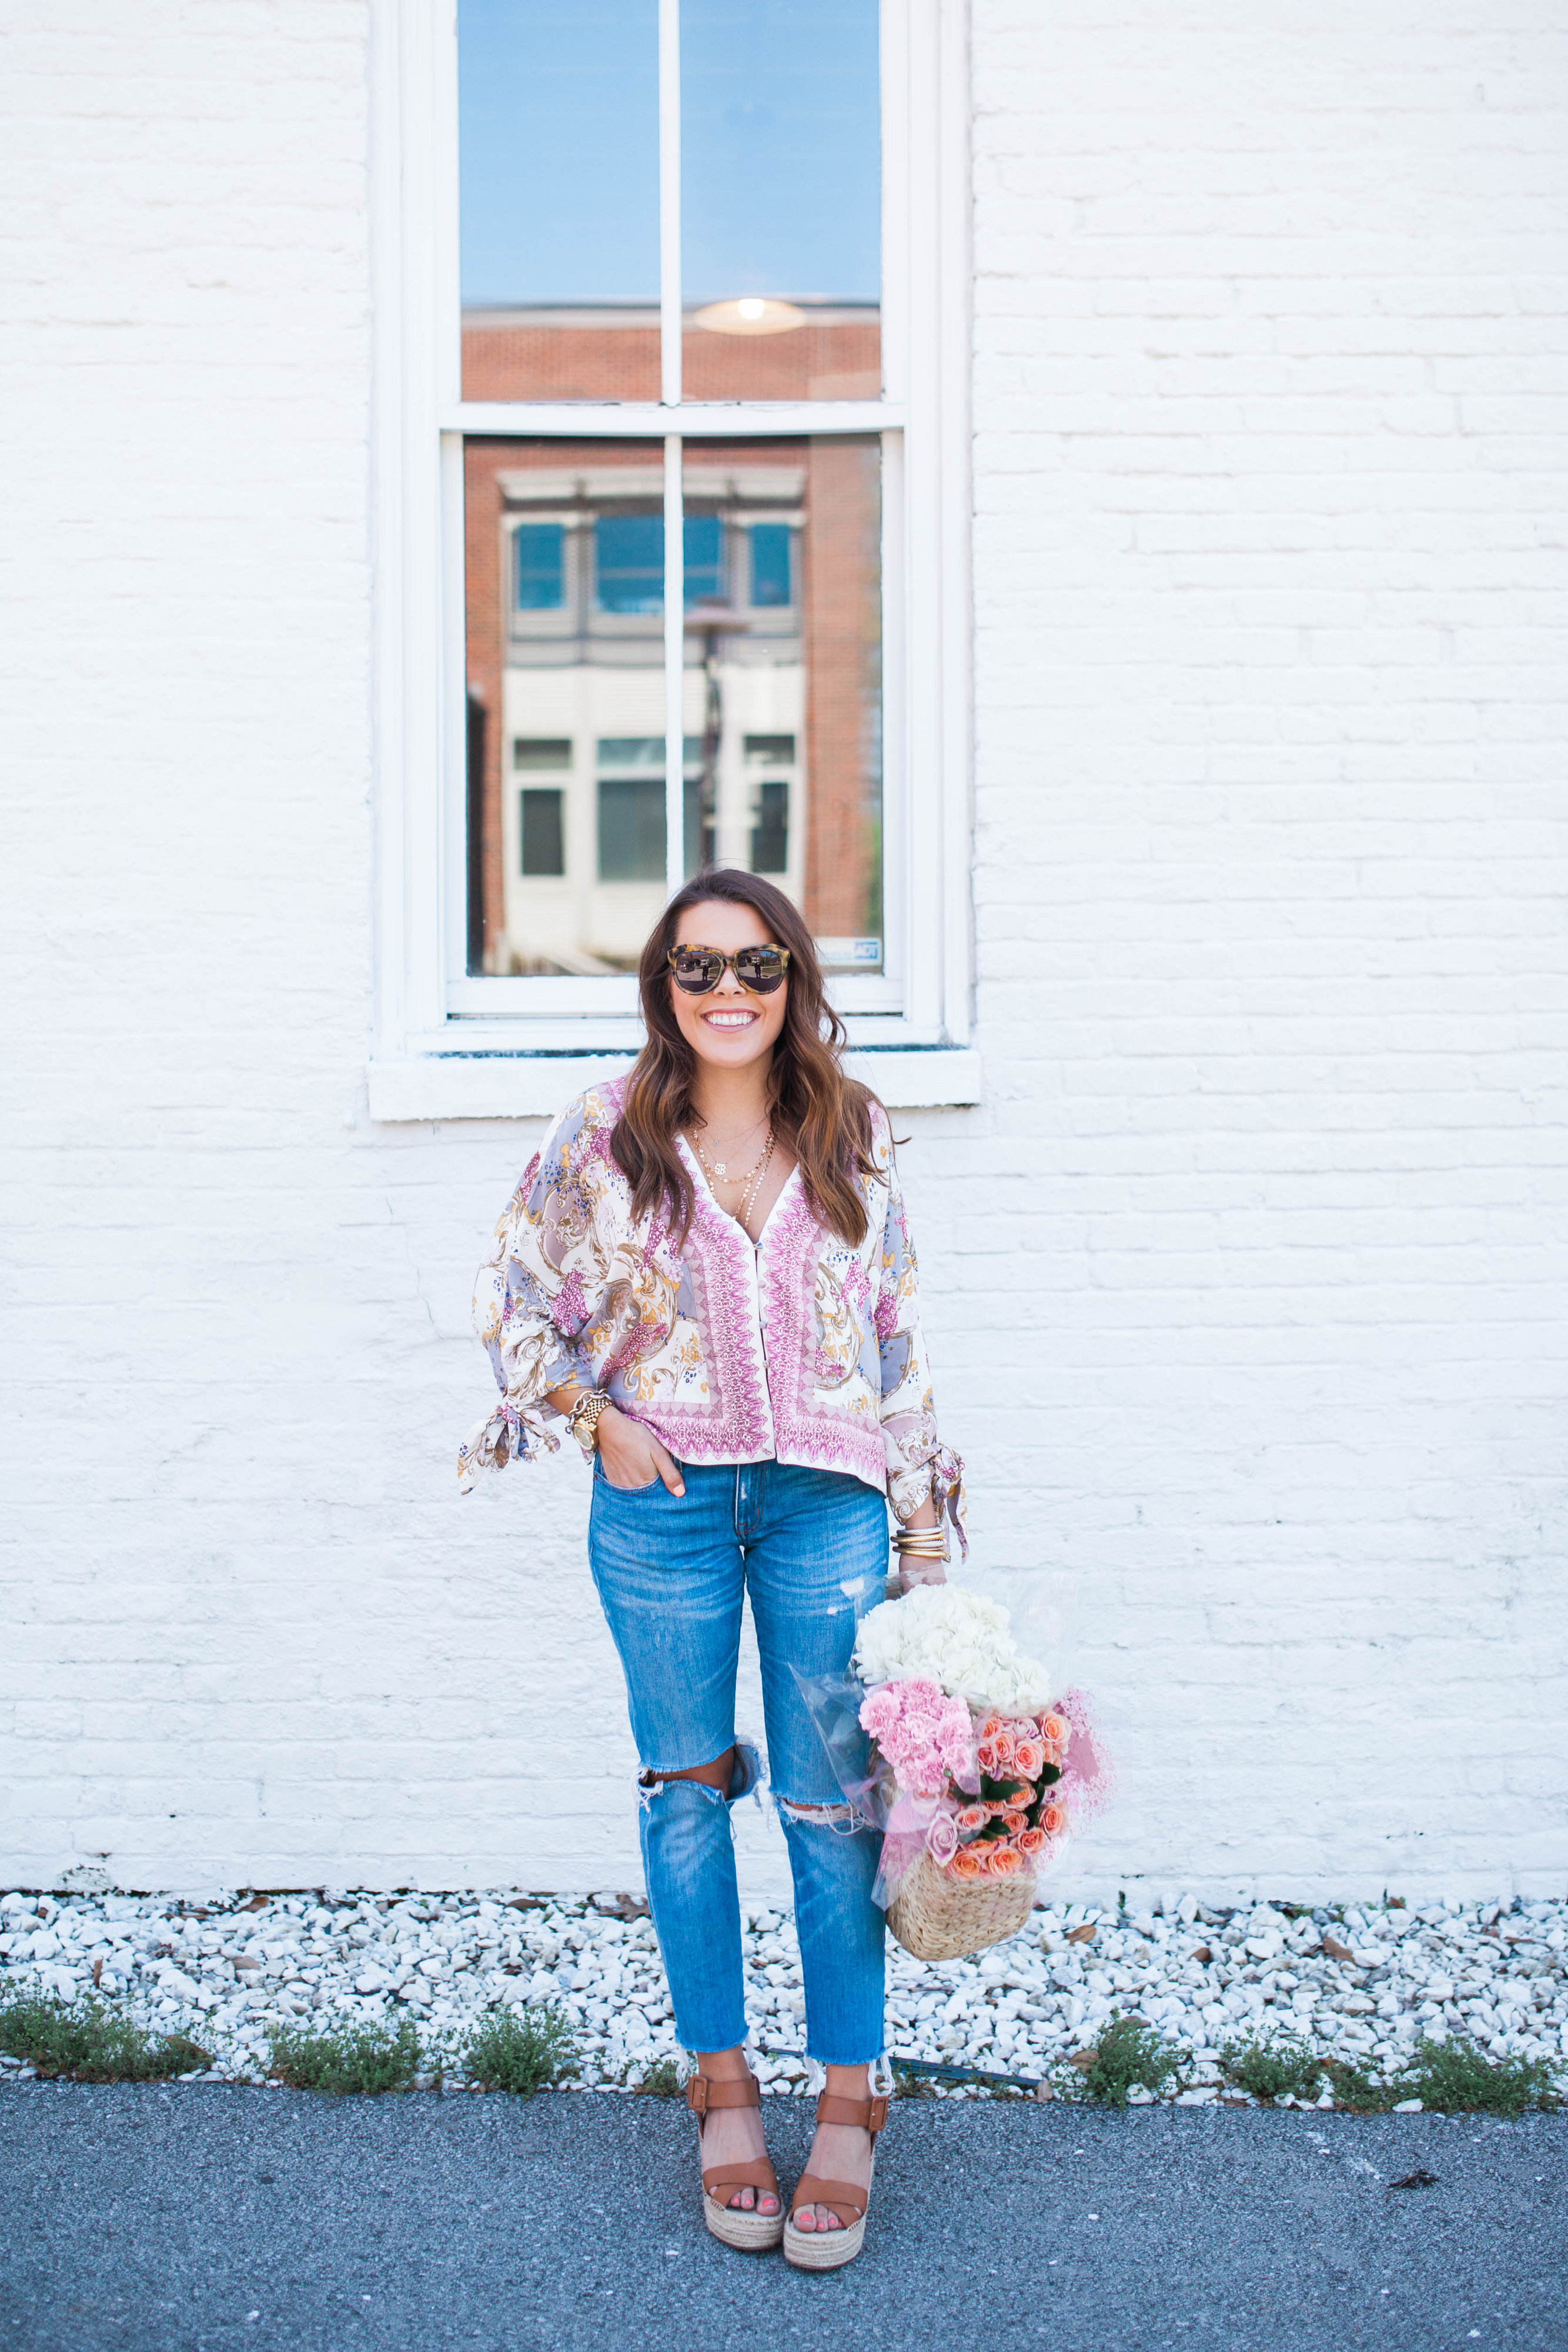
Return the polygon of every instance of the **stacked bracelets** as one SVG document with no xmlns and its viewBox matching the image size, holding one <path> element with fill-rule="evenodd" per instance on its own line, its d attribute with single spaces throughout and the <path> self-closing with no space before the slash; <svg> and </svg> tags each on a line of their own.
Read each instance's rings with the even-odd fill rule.
<svg viewBox="0 0 1568 2352">
<path fill-rule="evenodd" d="M 894 1534 L 894 1549 L 900 1558 L 944 1563 L 947 1557 L 946 1531 L 940 1525 L 935 1528 L 916 1529 L 900 1526 Z"/>
</svg>

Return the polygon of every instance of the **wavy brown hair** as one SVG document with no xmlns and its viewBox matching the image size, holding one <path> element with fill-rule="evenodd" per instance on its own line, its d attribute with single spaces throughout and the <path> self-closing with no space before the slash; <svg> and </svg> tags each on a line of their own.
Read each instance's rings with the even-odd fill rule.
<svg viewBox="0 0 1568 2352">
<path fill-rule="evenodd" d="M 662 1209 L 675 1237 L 684 1241 L 695 1207 L 694 1185 L 675 1146 L 677 1131 L 701 1119 L 691 1098 L 697 1057 L 680 1030 L 671 1003 L 668 950 L 683 940 L 686 916 L 697 905 L 716 901 L 754 910 L 774 944 L 789 951 L 785 1017 L 768 1076 L 766 1097 L 775 1130 L 793 1150 L 810 1206 L 821 1223 L 855 1245 L 864 1238 L 868 1214 L 855 1179 L 874 1172 L 871 1091 L 845 1073 L 841 1058 L 846 1037 L 842 1024 L 828 1003 L 814 941 L 799 911 L 778 887 L 760 877 L 721 866 L 698 875 L 674 897 L 645 944 L 639 964 L 640 1003 L 648 1039 L 631 1074 L 610 1150 L 632 1186 L 633 1213 L 640 1218 Z"/>
</svg>

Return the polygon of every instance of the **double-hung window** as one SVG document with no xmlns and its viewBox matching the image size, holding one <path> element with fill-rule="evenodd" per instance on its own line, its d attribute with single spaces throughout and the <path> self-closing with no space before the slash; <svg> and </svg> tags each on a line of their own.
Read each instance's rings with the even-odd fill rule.
<svg viewBox="0 0 1568 2352">
<path fill-rule="evenodd" d="M 963 0 L 377 0 L 378 1012 L 371 1108 L 387 1118 L 545 1109 L 569 1090 L 562 1057 L 601 1068 L 636 1050 L 636 956 L 670 892 L 714 864 L 768 875 L 802 911 L 873 1083 L 895 1102 L 973 1099 L 968 1002 L 966 87 Z"/>
</svg>

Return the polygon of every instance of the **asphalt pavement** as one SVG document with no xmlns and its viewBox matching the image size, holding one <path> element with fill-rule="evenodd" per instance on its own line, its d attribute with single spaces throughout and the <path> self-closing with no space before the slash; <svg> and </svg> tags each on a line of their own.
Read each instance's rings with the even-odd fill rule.
<svg viewBox="0 0 1568 2352">
<path fill-rule="evenodd" d="M 1088 2352 L 1199 2346 L 1380 2352 L 1563 2352 L 1568 2344 L 1568 2115 L 1493 2120 L 1155 2108 L 1115 2114 L 1058 2104 L 898 2101 L 881 2147 L 866 2253 L 842 2273 L 815 2278 L 720 2248 L 701 2228 L 694 2126 L 674 2102 L 601 2095 L 344 2099 L 214 2085 L 96 2087 L 34 2083 L 0 2093 L 0 2352 L 281 2352 L 568 2351 L 612 2345 L 621 2352 L 997 2352 L 1012 2346 Z M 771 2151 L 787 2183 L 801 2167 L 810 2132 L 806 2101 L 766 2101 Z"/>
</svg>

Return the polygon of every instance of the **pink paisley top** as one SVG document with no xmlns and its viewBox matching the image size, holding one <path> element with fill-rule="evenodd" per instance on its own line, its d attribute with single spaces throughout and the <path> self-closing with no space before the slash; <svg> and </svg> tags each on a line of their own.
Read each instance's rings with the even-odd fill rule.
<svg viewBox="0 0 1568 2352">
<path fill-rule="evenodd" d="M 696 1208 L 684 1247 L 677 1249 L 659 1218 L 633 1219 L 630 1186 L 609 1149 L 625 1084 L 617 1080 L 580 1096 L 557 1120 L 508 1202 L 476 1283 L 473 1316 L 502 1392 L 496 1409 L 459 1449 L 459 1483 L 466 1492 L 476 1473 L 557 1449 L 546 1392 L 571 1379 L 604 1391 L 685 1465 L 723 1465 L 768 1460 L 847 1473 L 884 1493 L 901 1519 L 934 1496 L 962 1533 L 962 1464 L 939 1442 L 918 1315 L 916 1270 L 885 1113 L 873 1106 L 875 1174 L 860 1179 L 869 1225 L 858 1248 L 824 1229 L 811 1211 L 798 1170 L 791 1172 L 755 1246 L 743 1228 L 716 1206 L 685 1138 L 678 1144 L 694 1181 Z"/>
</svg>

